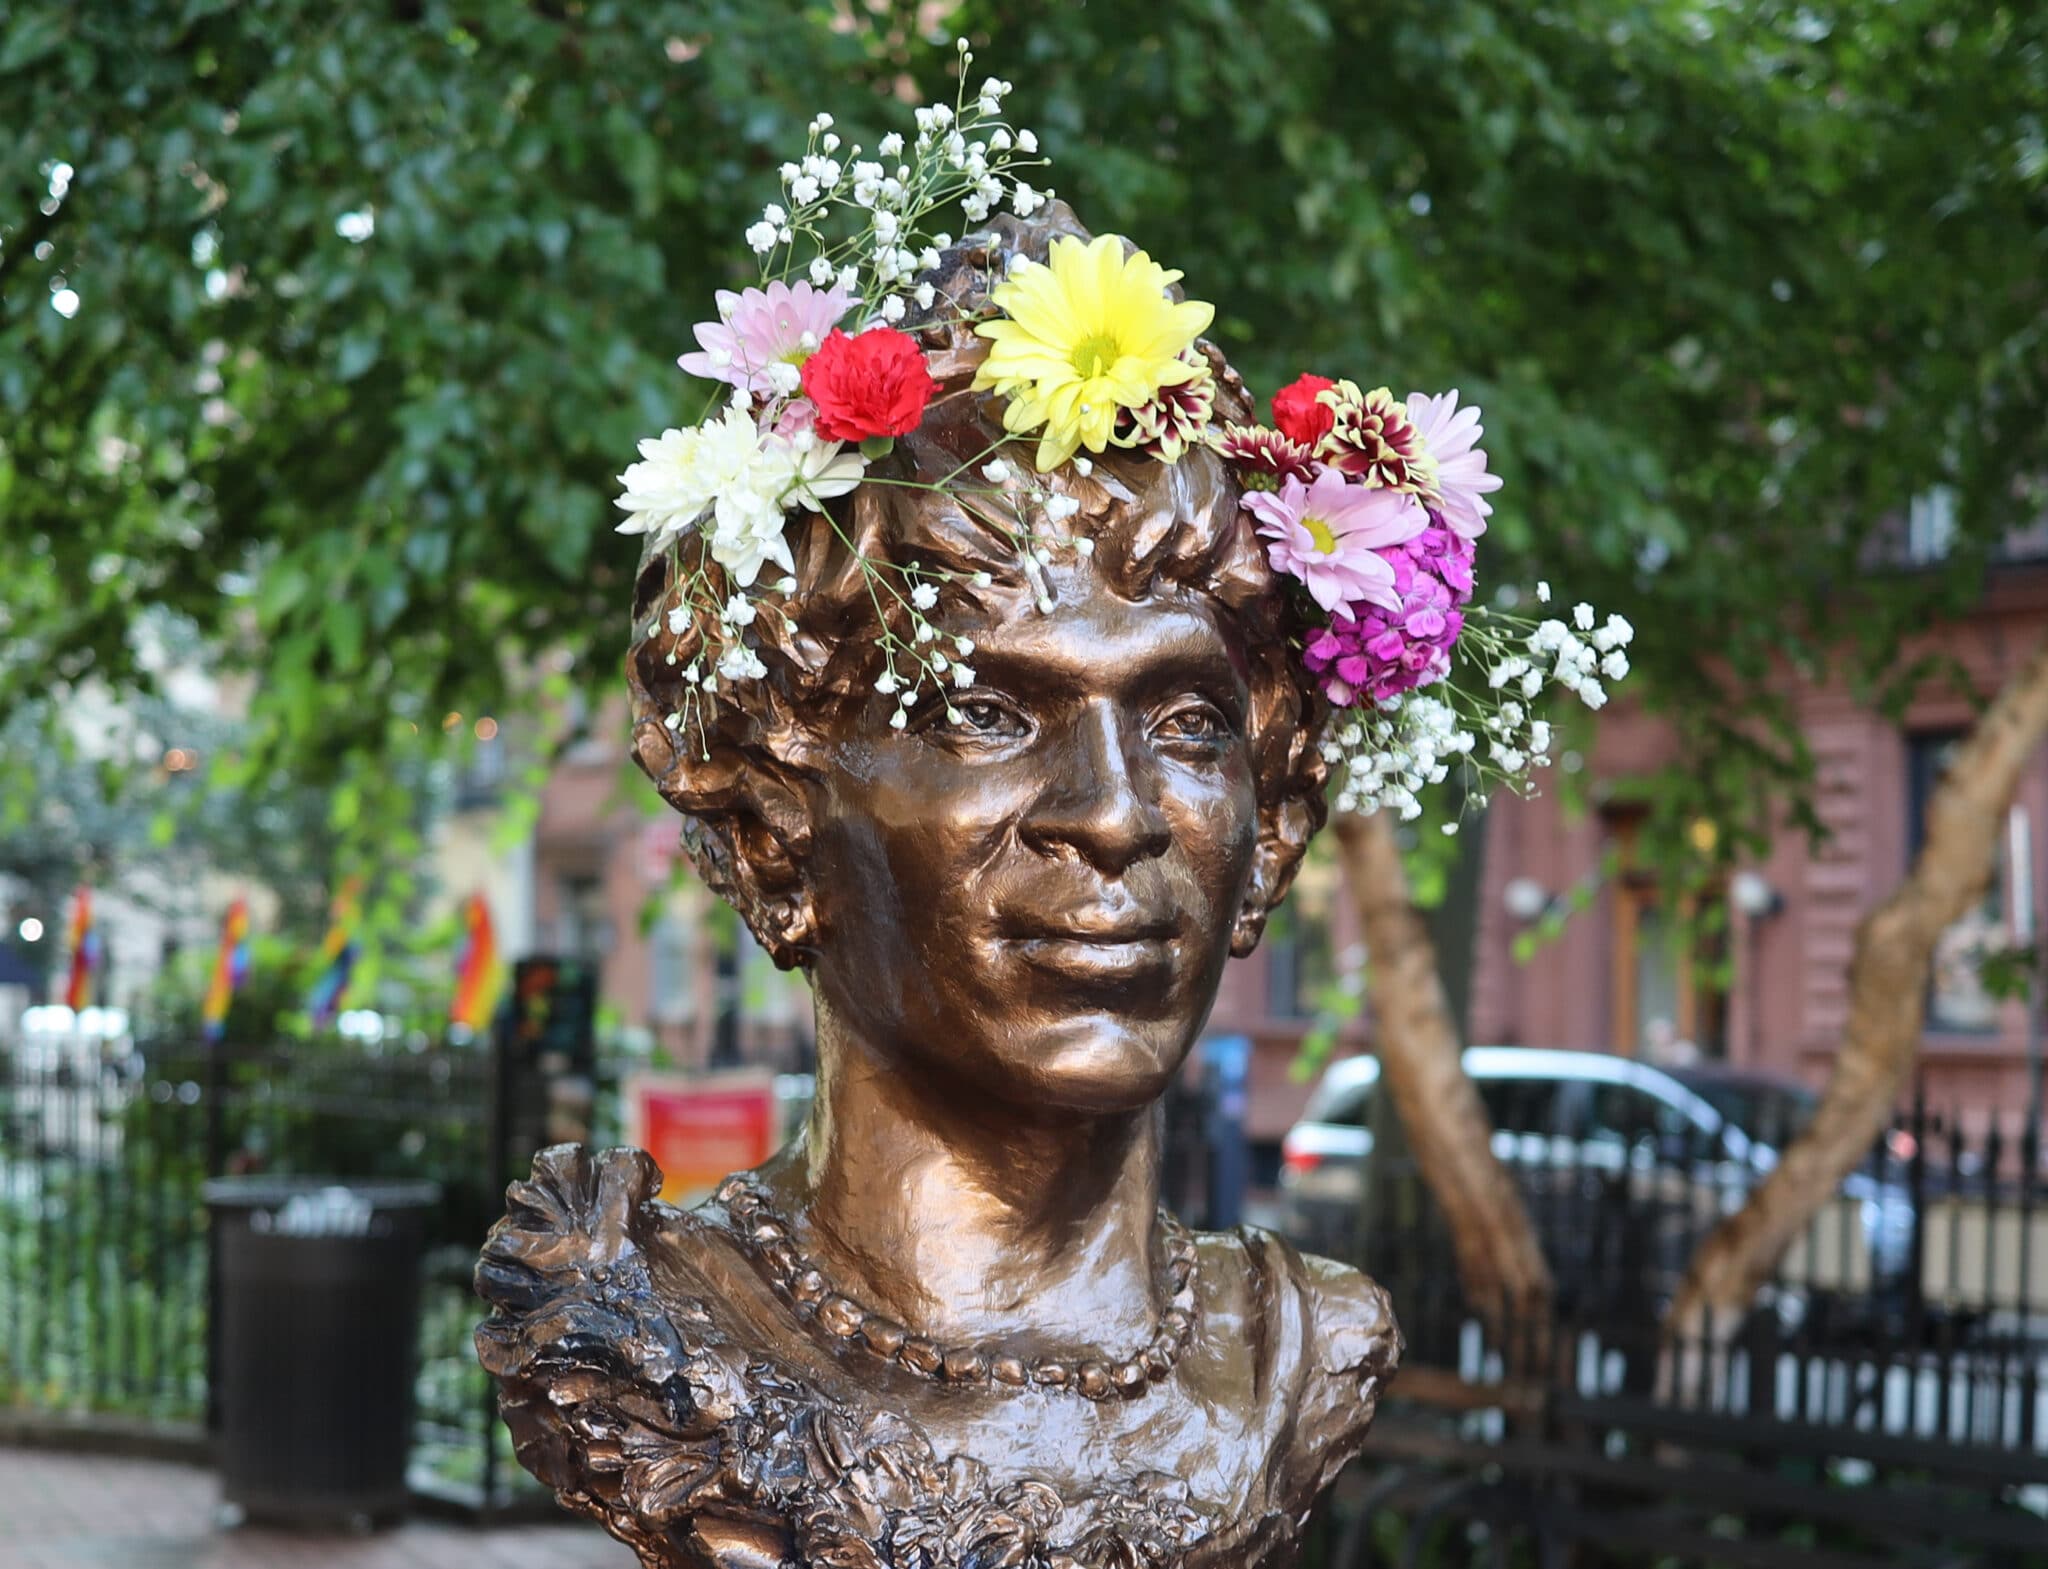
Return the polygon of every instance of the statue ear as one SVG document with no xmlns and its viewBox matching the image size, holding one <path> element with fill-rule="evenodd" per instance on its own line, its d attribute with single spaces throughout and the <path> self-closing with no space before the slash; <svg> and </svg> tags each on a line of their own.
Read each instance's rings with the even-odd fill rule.
<svg viewBox="0 0 2048 1569">
<path fill-rule="evenodd" d="M 1262 836 L 1249 883 L 1232 929 L 1230 950 L 1233 957 L 1244 958 L 1254 951 L 1263 933 L 1271 908 L 1277 900 L 1272 893 L 1274 866 L 1274 846 Z M 1291 866 L 1286 880 L 1291 881 Z"/>
<path fill-rule="evenodd" d="M 803 867 L 811 841 L 808 807 L 800 784 L 763 769 L 749 780 L 748 802 L 722 825 L 730 867 L 730 883 L 726 896 L 779 968 L 788 969 L 806 963 L 817 944 L 818 911 Z"/>
<path fill-rule="evenodd" d="M 1232 929 L 1231 954 L 1240 958 L 1248 956 L 1257 945 L 1271 910 L 1286 896 L 1308 843 L 1323 819 L 1319 777 L 1314 792 L 1284 798 L 1261 811 L 1259 839 L 1240 910 Z"/>
</svg>

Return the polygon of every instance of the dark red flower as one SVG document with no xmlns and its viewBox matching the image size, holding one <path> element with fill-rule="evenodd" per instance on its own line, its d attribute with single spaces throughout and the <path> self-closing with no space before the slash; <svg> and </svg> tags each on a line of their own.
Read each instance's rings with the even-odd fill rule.
<svg viewBox="0 0 2048 1569">
<path fill-rule="evenodd" d="M 908 335 L 891 327 L 873 327 L 853 337 L 836 327 L 802 366 L 802 388 L 817 409 L 816 431 L 823 440 L 854 443 L 872 437 L 896 437 L 915 429 L 936 389 L 919 347 Z"/>
<path fill-rule="evenodd" d="M 1311 449 L 1333 428 L 1336 412 L 1328 405 L 1317 400 L 1319 394 L 1336 386 L 1333 380 L 1312 374 L 1303 374 L 1294 383 L 1275 394 L 1272 405 L 1275 426 L 1291 440 Z"/>
</svg>

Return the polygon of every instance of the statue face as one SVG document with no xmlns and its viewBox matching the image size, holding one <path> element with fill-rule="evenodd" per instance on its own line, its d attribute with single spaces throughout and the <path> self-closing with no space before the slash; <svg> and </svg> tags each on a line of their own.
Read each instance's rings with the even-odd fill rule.
<svg viewBox="0 0 2048 1569">
<path fill-rule="evenodd" d="M 813 979 L 827 1005 L 903 1072 L 968 1088 L 1013 1106 L 1106 1112 L 1141 1107 L 1161 1093 L 1192 1044 L 1212 1004 L 1249 878 L 1257 832 L 1245 662 L 1227 617 L 1206 597 L 1161 582 L 1156 597 L 1133 603 L 1117 597 L 1084 563 L 1050 573 L 1060 604 L 1043 615 L 1021 594 L 948 618 L 945 631 L 974 638 L 975 685 L 950 692 L 958 722 L 933 703 L 900 732 L 888 727 L 894 699 L 878 698 L 829 740 L 831 763 L 817 789 L 807 879 L 821 926 Z"/>
</svg>

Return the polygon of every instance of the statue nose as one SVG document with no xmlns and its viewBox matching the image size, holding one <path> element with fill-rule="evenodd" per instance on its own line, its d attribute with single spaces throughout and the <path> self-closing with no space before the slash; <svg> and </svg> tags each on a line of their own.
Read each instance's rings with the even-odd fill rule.
<svg viewBox="0 0 2048 1569">
<path fill-rule="evenodd" d="M 1020 825 L 1023 839 L 1044 854 L 1074 854 L 1108 876 L 1119 875 L 1136 862 L 1163 854 L 1171 842 L 1171 827 L 1158 799 L 1156 771 L 1140 746 L 1133 746 L 1114 704 L 1092 703 L 1061 740 L 1057 765 Z"/>
</svg>

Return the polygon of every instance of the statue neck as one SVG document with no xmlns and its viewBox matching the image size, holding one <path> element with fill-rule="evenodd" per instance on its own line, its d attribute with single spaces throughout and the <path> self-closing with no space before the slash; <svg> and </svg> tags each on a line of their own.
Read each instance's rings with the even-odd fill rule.
<svg viewBox="0 0 2048 1569">
<path fill-rule="evenodd" d="M 1062 1110 L 1049 1115 L 991 1102 L 961 1082 L 904 1072 L 838 1024 L 820 1004 L 818 1093 L 804 1138 L 775 1182 L 799 1216 L 805 1244 L 840 1288 L 919 1333 L 947 1342 L 1001 1338 L 1054 1345 L 1142 1342 L 1167 1304 L 1157 1243 L 1159 1137 L 1154 1108 L 1097 1115 Z"/>
</svg>

